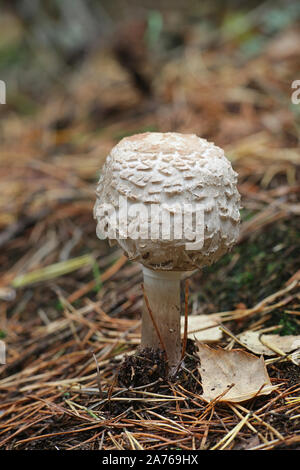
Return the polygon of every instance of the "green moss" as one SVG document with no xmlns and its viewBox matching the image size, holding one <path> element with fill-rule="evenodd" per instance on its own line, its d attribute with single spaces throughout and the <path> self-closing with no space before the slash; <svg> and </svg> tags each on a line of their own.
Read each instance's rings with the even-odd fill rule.
<svg viewBox="0 0 300 470">
<path fill-rule="evenodd" d="M 11 66 L 21 66 L 26 64 L 29 58 L 28 53 L 28 49 L 20 42 L 14 42 L 16 43 L 7 44 L 0 48 L 0 69 L 2 70 L 7 68 Z"/>
<path fill-rule="evenodd" d="M 64 309 L 64 307 L 61 301 L 59 300 L 58 299 L 55 303 L 55 308 L 58 312 L 62 312 Z"/>
<path fill-rule="evenodd" d="M 291 335 L 298 335 L 300 330 L 298 325 L 294 318 L 287 314 L 279 311 L 280 312 L 274 312 L 272 316 L 273 321 L 279 325 L 279 329 L 274 331 L 274 334 L 279 334 L 280 336 Z"/>
<path fill-rule="evenodd" d="M 96 284 L 93 290 L 97 293 L 101 290 L 102 286 L 101 275 L 97 262 L 94 262 L 93 267 L 93 274 Z"/>
<path fill-rule="evenodd" d="M 276 222 L 270 227 L 254 234 L 239 245 L 235 247 L 233 251 L 225 256 L 217 263 L 210 267 L 204 269 L 199 290 L 197 294 L 200 302 L 207 313 L 211 311 L 225 311 L 235 309 L 237 304 L 243 303 L 250 308 L 263 299 L 282 288 L 287 280 L 299 269 L 299 223 L 297 219 Z M 276 324 L 283 325 L 280 334 L 300 334 L 299 324 L 289 315 L 284 315 L 284 306 L 273 314 L 269 324 Z"/>
</svg>

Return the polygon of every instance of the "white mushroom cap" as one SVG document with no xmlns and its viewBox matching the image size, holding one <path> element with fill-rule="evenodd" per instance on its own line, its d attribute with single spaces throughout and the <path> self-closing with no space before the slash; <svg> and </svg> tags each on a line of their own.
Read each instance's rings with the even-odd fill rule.
<svg viewBox="0 0 300 470">
<path fill-rule="evenodd" d="M 152 132 L 125 137 L 112 149 L 103 167 L 97 189 L 97 198 L 93 213 L 97 221 L 97 235 L 103 239 L 103 227 L 111 226 L 112 218 L 111 213 L 104 210 L 109 205 L 114 208 L 117 221 L 124 211 L 120 206 L 120 197 L 127 200 L 127 226 L 119 227 L 108 237 L 116 240 L 130 259 L 136 261 L 153 270 L 186 271 L 212 264 L 232 248 L 238 239 L 240 216 L 240 196 L 236 188 L 237 176 L 223 150 L 212 143 L 195 135 L 189 134 Z M 186 236 L 182 226 L 182 236 L 178 238 L 174 232 L 178 227 L 178 220 L 175 215 L 183 211 L 185 206 L 191 208 L 194 239 Z M 160 230 L 155 240 L 151 235 L 151 207 L 158 209 L 161 217 L 159 223 Z M 161 232 L 163 221 L 168 214 L 172 230 L 167 240 Z M 203 246 L 187 249 L 187 244 L 203 238 Z M 147 216 L 143 218 L 135 211 L 137 204 L 146 209 Z M 203 213 L 203 223 L 201 227 L 196 226 L 196 212 Z M 141 232 L 137 238 L 137 226 Z"/>
</svg>

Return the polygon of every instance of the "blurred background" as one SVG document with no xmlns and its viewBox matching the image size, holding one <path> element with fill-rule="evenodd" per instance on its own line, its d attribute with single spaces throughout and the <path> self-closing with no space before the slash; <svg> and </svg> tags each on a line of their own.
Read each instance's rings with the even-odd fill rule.
<svg viewBox="0 0 300 470">
<path fill-rule="evenodd" d="M 115 125 L 117 138 L 123 134 L 149 129 L 193 131 L 204 137 L 212 138 L 220 144 L 232 144 L 236 139 L 264 129 L 284 138 L 289 147 L 298 142 L 296 130 L 299 108 L 291 104 L 291 84 L 299 72 L 299 27 L 300 9 L 299 2 L 292 0 L 270 2 L 228 0 L 224 1 L 142 0 L 71 0 L 14 0 L 1 2 L 0 32 L 0 74 L 7 87 L 7 105 L 1 107 L 1 132 L 4 139 L 10 136 L 16 145 L 13 122 L 17 126 L 19 117 L 24 125 L 39 115 L 34 123 L 35 131 L 47 132 L 45 136 L 36 136 L 36 150 L 52 154 L 62 149 L 72 151 L 80 139 L 89 141 L 76 148 L 90 151 L 101 133 Z"/>
</svg>

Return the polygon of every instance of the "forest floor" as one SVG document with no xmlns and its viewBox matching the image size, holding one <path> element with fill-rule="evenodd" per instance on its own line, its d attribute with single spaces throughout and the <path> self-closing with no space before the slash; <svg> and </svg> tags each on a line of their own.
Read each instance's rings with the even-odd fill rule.
<svg viewBox="0 0 300 470">
<path fill-rule="evenodd" d="M 113 41 L 92 50 L 78 66 L 67 68 L 38 104 L 34 92 L 23 91 L 8 98 L 5 108 L 1 105 L 0 194 L 0 338 L 6 349 L 6 364 L 0 365 L 0 449 L 140 449 L 147 450 L 184 449 L 300 449 L 300 394 L 299 353 L 280 346 L 282 338 L 300 338 L 300 257 L 299 148 L 300 104 L 292 104 L 292 82 L 299 77 L 299 23 L 290 20 L 276 29 L 265 11 L 244 15 L 243 30 L 239 29 L 241 14 L 236 10 L 218 28 L 194 23 L 175 31 L 166 28 L 157 40 L 156 29 L 139 20 L 118 29 Z M 187 343 L 185 366 L 173 380 L 168 379 L 161 355 L 150 352 L 150 366 L 146 366 L 138 347 L 140 339 L 140 315 L 143 301 L 141 266 L 127 260 L 119 249 L 97 239 L 93 214 L 96 185 L 102 165 L 111 148 L 124 136 L 147 131 L 195 133 L 223 147 L 238 176 L 238 187 L 242 197 L 242 219 L 240 237 L 236 247 L 216 264 L 189 276 L 188 314 L 218 317 L 221 335 L 211 346 L 214 350 L 241 350 L 263 359 L 273 389 L 268 395 L 257 394 L 244 401 L 204 400 L 197 344 L 192 338 Z M 277 349 L 260 354 L 240 338 L 246 331 L 280 337 Z M 20 41 L 21 31 L 11 41 Z M 148 26 L 148 43 L 143 40 Z"/>
</svg>

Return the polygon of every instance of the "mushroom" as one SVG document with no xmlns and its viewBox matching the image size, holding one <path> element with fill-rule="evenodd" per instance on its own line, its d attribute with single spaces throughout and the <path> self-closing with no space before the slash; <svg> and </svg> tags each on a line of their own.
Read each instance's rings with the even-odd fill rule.
<svg viewBox="0 0 300 470">
<path fill-rule="evenodd" d="M 108 238 L 116 241 L 130 260 L 141 263 L 144 277 L 144 303 L 142 319 L 141 347 L 159 348 L 166 352 L 170 373 L 176 369 L 180 363 L 182 351 L 180 329 L 181 298 L 180 289 L 182 275 L 187 272 L 210 265 L 231 249 L 237 240 L 239 232 L 240 212 L 240 196 L 236 188 L 237 176 L 222 149 L 204 139 L 192 134 L 148 132 L 124 138 L 112 149 L 104 164 L 96 192 L 97 198 L 94 208 L 94 216 L 97 220 L 97 234 L 99 238 Z"/>
</svg>

